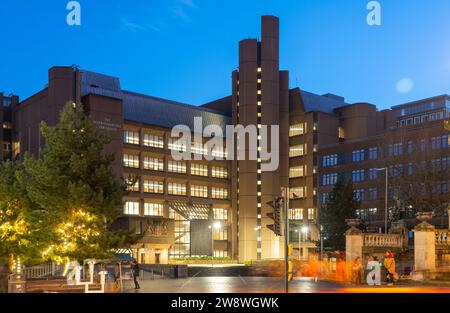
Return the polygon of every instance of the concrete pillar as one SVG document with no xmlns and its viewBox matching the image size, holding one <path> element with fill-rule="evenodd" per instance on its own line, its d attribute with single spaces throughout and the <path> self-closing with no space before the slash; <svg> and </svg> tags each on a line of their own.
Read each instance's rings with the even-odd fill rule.
<svg viewBox="0 0 450 313">
<path fill-rule="evenodd" d="M 425 221 L 417 225 L 414 229 L 414 248 L 415 272 L 420 273 L 426 272 L 430 272 L 434 271 L 436 267 L 435 262 L 436 257 L 435 246 L 435 227 Z M 419 275 L 419 276 L 423 277 L 423 275 Z"/>
<path fill-rule="evenodd" d="M 359 257 L 362 261 L 362 258 L 363 238 L 364 234 L 360 230 L 356 228 L 357 224 L 357 220 L 348 220 L 347 223 L 352 226 L 345 234 L 346 238 L 346 261 L 352 261 Z"/>
</svg>

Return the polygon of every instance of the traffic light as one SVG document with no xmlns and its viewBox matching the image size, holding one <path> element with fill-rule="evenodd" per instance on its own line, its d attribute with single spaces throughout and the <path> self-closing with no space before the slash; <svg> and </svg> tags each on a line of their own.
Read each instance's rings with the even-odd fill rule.
<svg viewBox="0 0 450 313">
<path fill-rule="evenodd" d="M 293 249 L 293 245 L 291 244 L 289 244 L 287 248 L 288 261 L 287 264 L 287 279 L 288 281 L 292 281 L 293 277 L 293 261 L 291 260 Z"/>
<path fill-rule="evenodd" d="M 282 216 L 284 203 L 283 198 L 279 197 L 278 197 L 273 201 L 271 201 L 266 204 L 270 206 L 274 209 L 272 213 L 268 213 L 267 216 L 268 217 L 274 220 L 274 224 L 267 225 L 267 228 L 273 231 L 277 236 L 281 236 L 283 235 L 283 231 L 282 226 L 283 220 Z"/>
</svg>

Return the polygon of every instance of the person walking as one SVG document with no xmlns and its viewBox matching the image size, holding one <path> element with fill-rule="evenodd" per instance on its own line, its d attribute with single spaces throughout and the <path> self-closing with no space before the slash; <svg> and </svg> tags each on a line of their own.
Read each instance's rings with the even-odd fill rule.
<svg viewBox="0 0 450 313">
<path fill-rule="evenodd" d="M 386 256 L 383 262 L 383 266 L 385 267 L 386 271 L 386 281 L 388 285 L 389 286 L 393 286 L 395 280 L 396 281 L 398 277 L 398 276 L 396 272 L 396 263 L 392 252 L 387 250 L 386 255 Z"/>
<path fill-rule="evenodd" d="M 136 260 L 133 260 L 131 266 L 132 273 L 134 281 L 135 287 L 136 290 L 140 289 L 140 284 L 139 286 L 138 278 L 140 274 L 140 269 L 138 264 Z"/>
</svg>

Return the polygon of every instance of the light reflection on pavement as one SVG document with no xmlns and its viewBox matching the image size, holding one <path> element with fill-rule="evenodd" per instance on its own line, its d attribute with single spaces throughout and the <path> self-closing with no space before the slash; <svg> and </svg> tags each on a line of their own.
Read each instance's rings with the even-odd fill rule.
<svg viewBox="0 0 450 313">
<path fill-rule="evenodd" d="M 125 292 L 130 293 L 138 292 L 140 293 L 284 293 L 284 281 L 280 278 L 254 277 L 238 277 L 193 277 L 185 279 L 166 279 L 146 280 L 140 281 L 141 289 L 137 291 L 127 286 Z M 363 286 L 359 287 L 355 286 L 343 286 L 331 282 L 315 281 L 311 279 L 296 279 L 290 283 L 290 292 L 293 293 L 450 293 L 450 287 L 398 286 L 389 287 L 387 286 L 375 287 Z"/>
</svg>

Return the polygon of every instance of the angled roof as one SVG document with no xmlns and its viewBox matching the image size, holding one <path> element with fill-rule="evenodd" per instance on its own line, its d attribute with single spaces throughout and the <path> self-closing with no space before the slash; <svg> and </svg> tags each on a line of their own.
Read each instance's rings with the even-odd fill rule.
<svg viewBox="0 0 450 313">
<path fill-rule="evenodd" d="M 123 101 L 123 109 L 124 119 L 131 121 L 169 128 L 182 124 L 194 130 L 194 117 L 201 117 L 203 120 L 203 126 L 210 125 L 218 125 L 224 129 L 226 125 L 231 124 L 231 118 L 215 110 L 186 104 L 169 100 L 137 93 L 124 90 L 120 88 L 120 80 L 114 77 L 83 70 L 81 70 L 82 80 L 81 96 L 93 94 L 115 98 Z"/>
<path fill-rule="evenodd" d="M 329 94 L 325 95 L 318 95 L 307 91 L 301 90 L 301 96 L 303 101 L 305 112 L 309 112 L 318 111 L 328 113 L 333 113 L 333 110 L 337 109 L 337 108 L 349 105 L 349 104 L 345 102 L 343 98 Z"/>
</svg>

